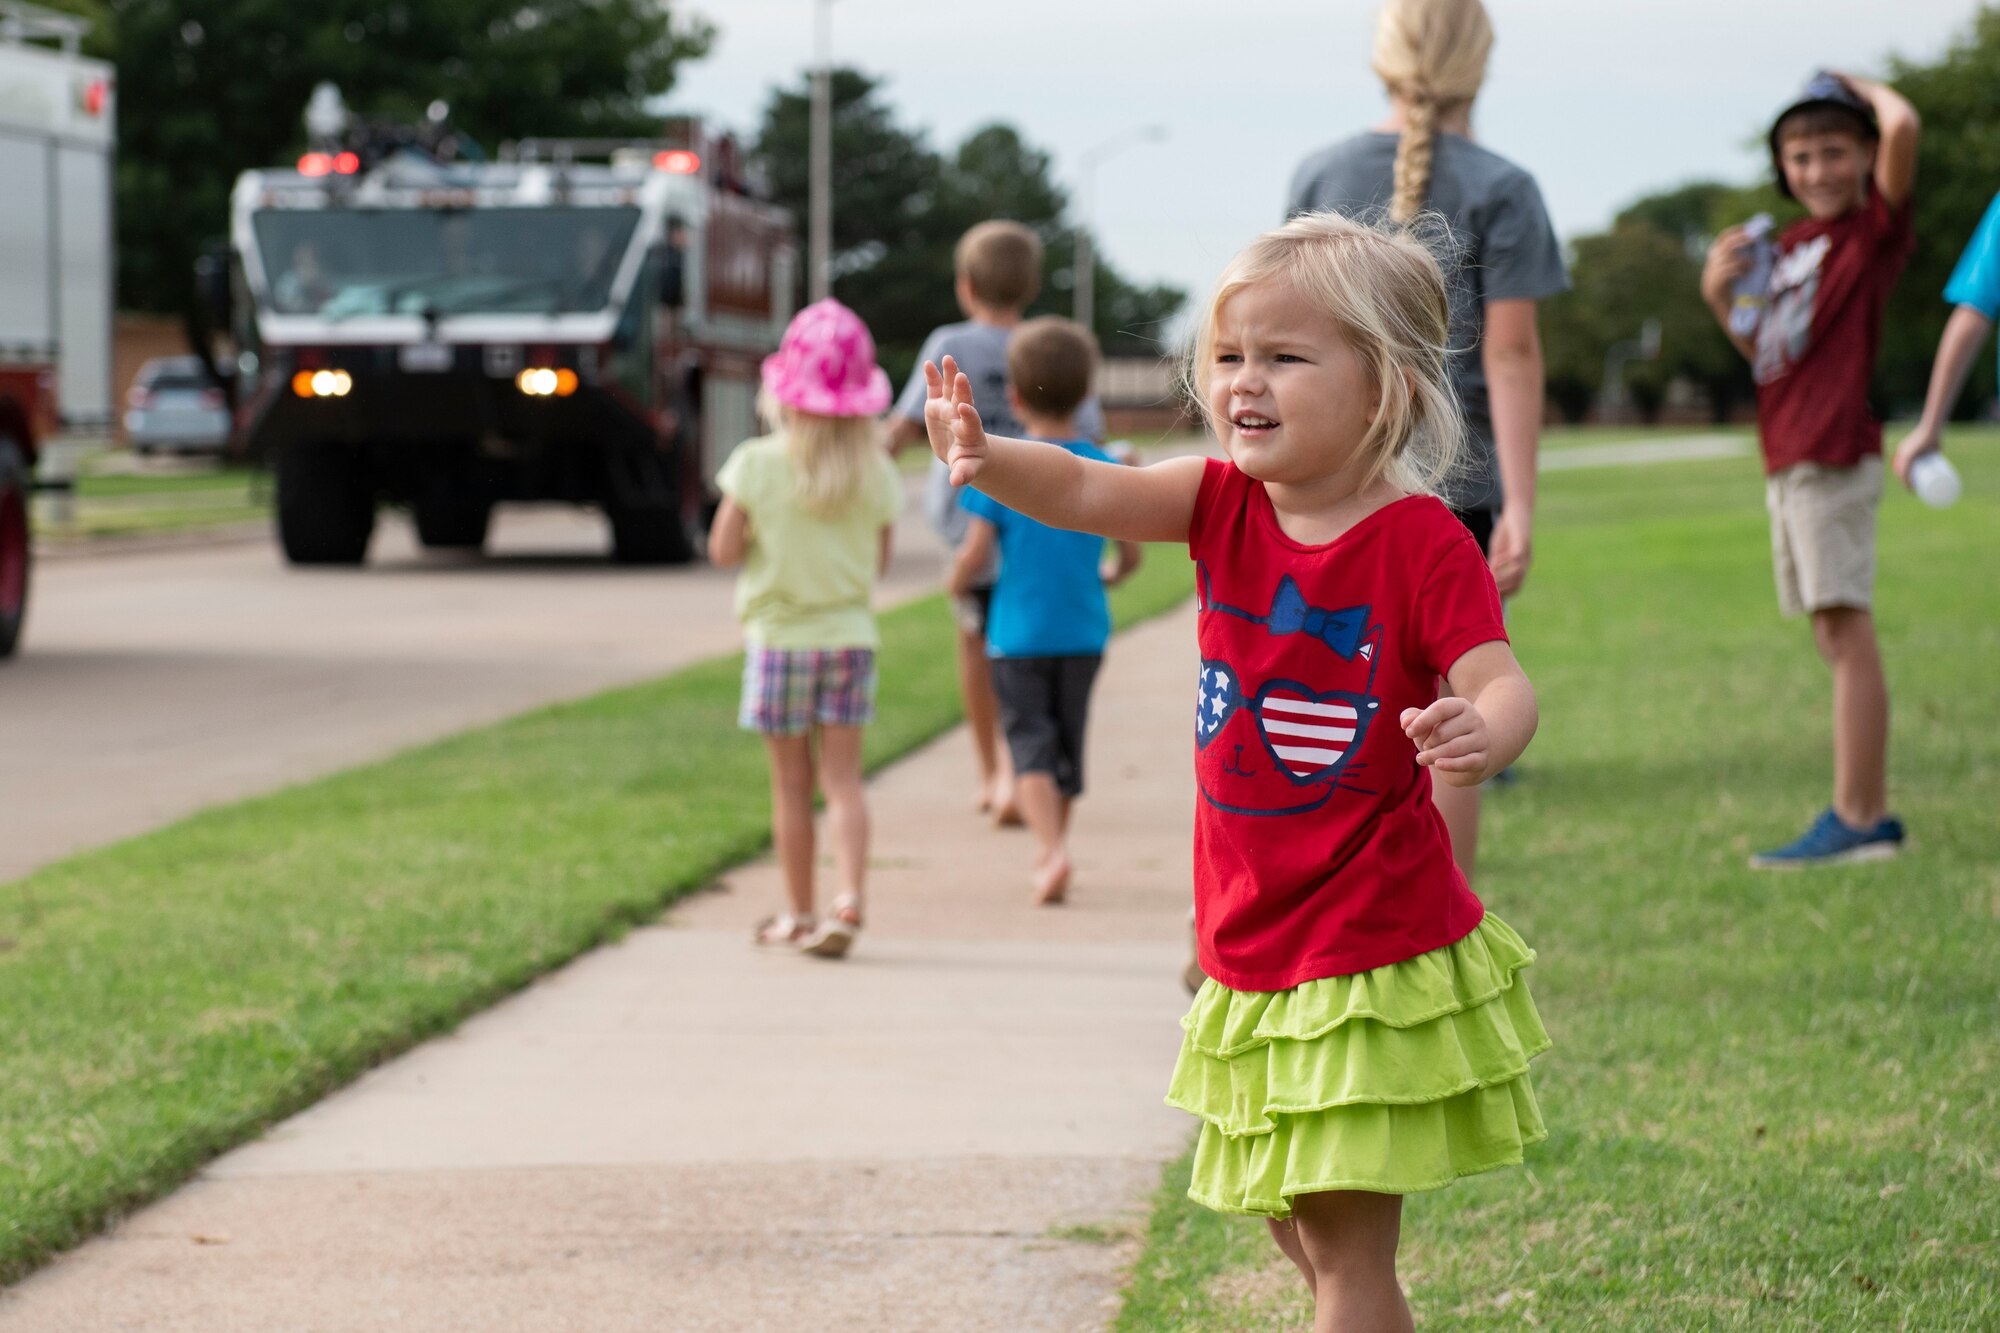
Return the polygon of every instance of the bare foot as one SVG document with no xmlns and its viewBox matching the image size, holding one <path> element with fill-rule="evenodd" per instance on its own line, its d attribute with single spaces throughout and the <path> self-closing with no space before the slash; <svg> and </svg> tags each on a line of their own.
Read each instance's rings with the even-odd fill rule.
<svg viewBox="0 0 2000 1333">
<path fill-rule="evenodd" d="M 1036 870 L 1033 880 L 1036 906 L 1059 905 L 1065 901 L 1067 889 L 1072 873 L 1072 864 L 1065 853 L 1057 852 L 1044 861 Z"/>
</svg>

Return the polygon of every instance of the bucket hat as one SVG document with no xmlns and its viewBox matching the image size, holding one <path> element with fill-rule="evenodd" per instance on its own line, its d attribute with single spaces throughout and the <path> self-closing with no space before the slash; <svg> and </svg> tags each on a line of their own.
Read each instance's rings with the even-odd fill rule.
<svg viewBox="0 0 2000 1333">
<path fill-rule="evenodd" d="M 834 299 L 827 297 L 804 308 L 791 321 L 777 351 L 762 361 L 762 385 L 778 402 L 800 411 L 832 417 L 875 416 L 886 409 L 893 396 L 888 376 L 876 363 L 874 341 L 861 317 Z"/>
<path fill-rule="evenodd" d="M 1826 71 L 1814 73 L 1795 99 L 1775 117 L 1767 137 L 1775 173 L 1777 190 L 1788 199 L 1794 197 L 1785 177 L 1778 131 L 1786 118 L 1799 111 L 1815 107 L 1832 107 L 1848 113 L 1855 121 L 1855 127 L 1866 139 L 1879 139 L 1879 129 L 1872 107 L 1854 93 L 1842 79 Z"/>
</svg>

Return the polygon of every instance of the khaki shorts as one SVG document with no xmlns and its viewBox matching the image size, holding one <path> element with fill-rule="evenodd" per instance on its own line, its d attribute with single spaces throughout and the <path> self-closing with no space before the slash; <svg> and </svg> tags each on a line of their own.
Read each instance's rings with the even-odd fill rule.
<svg viewBox="0 0 2000 1333">
<path fill-rule="evenodd" d="M 1767 508 L 1770 514 L 1774 569 L 1781 612 L 1790 617 L 1836 607 L 1871 608 L 1874 581 L 1876 516 L 1884 485 L 1882 458 L 1869 455 L 1852 467 L 1830 467 L 1808 462 L 1789 467 L 1767 478 Z"/>
</svg>

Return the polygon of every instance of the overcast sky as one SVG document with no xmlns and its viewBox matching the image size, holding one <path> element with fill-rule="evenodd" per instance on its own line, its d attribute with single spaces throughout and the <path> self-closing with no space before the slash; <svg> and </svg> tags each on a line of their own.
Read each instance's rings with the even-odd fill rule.
<svg viewBox="0 0 2000 1333">
<path fill-rule="evenodd" d="M 833 8 L 833 59 L 882 76 L 900 123 L 924 128 L 934 146 L 948 147 L 977 125 L 1006 120 L 1054 155 L 1056 172 L 1075 198 L 1077 159 L 1087 149 L 1134 126 L 1160 122 L 1170 137 L 1111 157 L 1096 169 L 1096 228 L 1102 251 L 1129 276 L 1204 290 L 1226 259 L 1257 232 L 1280 221 L 1288 178 L 1304 153 L 1379 120 L 1385 101 L 1369 66 L 1375 0 L 941 0 L 837 0 Z M 1816 66 L 1878 72 L 1888 52 L 1933 59 L 1974 17 L 1973 0 L 1487 0 L 1498 37 L 1474 120 L 1477 138 L 1535 173 L 1562 236 L 1596 230 L 1633 197 L 1700 176 L 1750 180 L 1763 166 L 1749 142 Z M 796 83 L 811 61 L 813 0 L 690 0 L 720 31 L 711 55 L 686 67 L 668 105 L 751 131 L 774 83 Z"/>
</svg>

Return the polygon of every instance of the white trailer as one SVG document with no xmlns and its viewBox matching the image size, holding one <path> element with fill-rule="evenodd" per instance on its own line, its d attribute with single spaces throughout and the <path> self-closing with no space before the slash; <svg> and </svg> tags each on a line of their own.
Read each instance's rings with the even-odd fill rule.
<svg viewBox="0 0 2000 1333">
<path fill-rule="evenodd" d="M 0 196 L 0 346 L 17 359 L 39 355 L 57 367 L 57 411 L 64 427 L 106 427 L 112 422 L 111 375 L 114 269 L 112 164 L 115 141 L 115 78 L 112 66 L 76 53 L 86 23 L 19 3 L 0 3 L 0 176 L 9 186 Z"/>
<path fill-rule="evenodd" d="M 77 50 L 88 25 L 80 19 L 9 0 L 0 0 L 0 177 L 8 186 L 0 195 L 0 658 L 15 650 L 26 613 L 31 553 L 28 496 L 35 463 L 45 438 L 59 429 L 100 429 L 111 424 L 114 270 L 112 157 L 115 144 L 115 79 L 111 65 L 82 57 Z"/>
</svg>

